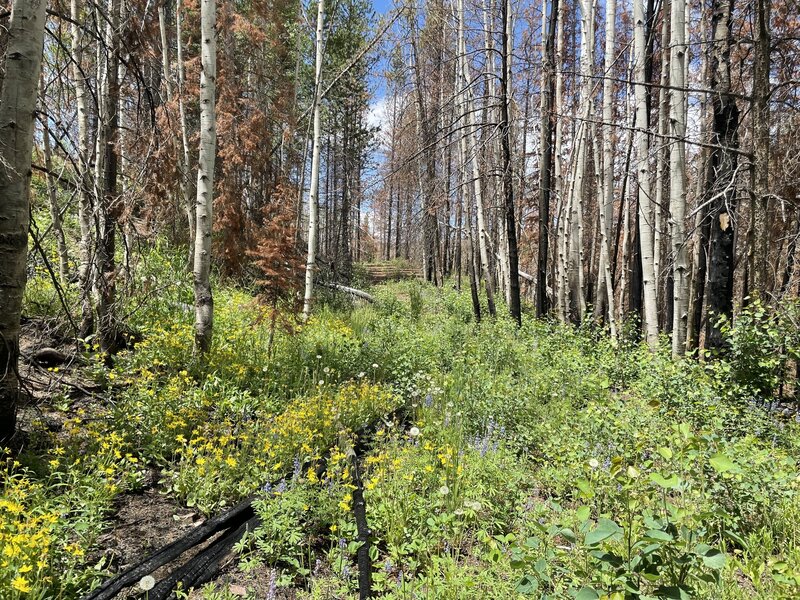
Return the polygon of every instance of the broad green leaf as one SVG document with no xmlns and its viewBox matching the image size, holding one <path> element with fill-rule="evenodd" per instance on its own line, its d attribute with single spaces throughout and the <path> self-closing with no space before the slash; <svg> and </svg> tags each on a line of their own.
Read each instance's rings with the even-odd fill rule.
<svg viewBox="0 0 800 600">
<path fill-rule="evenodd" d="M 677 488 L 681 481 L 679 477 L 674 474 L 667 478 L 665 478 L 662 474 L 658 473 L 651 473 L 650 480 L 657 485 L 663 488 L 668 489 L 672 489 Z"/>
<path fill-rule="evenodd" d="M 598 593 L 592 588 L 586 587 L 582 587 L 575 596 L 575 600 L 598 600 L 600 597 Z"/>
<path fill-rule="evenodd" d="M 727 561 L 726 555 L 718 550 L 711 550 L 702 557 L 702 560 L 705 566 L 712 569 L 717 570 L 723 569 Z"/>
<path fill-rule="evenodd" d="M 568 528 L 562 528 L 559 534 L 569 541 L 573 543 L 577 540 L 576 534 L 572 529 Z"/>
<path fill-rule="evenodd" d="M 623 531 L 621 527 L 612 520 L 601 518 L 598 523 L 597 527 L 586 535 L 585 540 L 585 544 L 590 546 L 595 545 Z"/>
<path fill-rule="evenodd" d="M 666 447 L 662 447 L 657 449 L 657 451 L 664 459 L 669 460 L 672 458 L 673 454 L 672 450 Z"/>
<path fill-rule="evenodd" d="M 709 459 L 711 466 L 719 473 L 724 473 L 736 469 L 737 465 L 729 458 L 725 455 L 721 453 L 717 453 Z"/>
<path fill-rule="evenodd" d="M 587 520 L 591 516 L 591 511 L 590 507 L 584 505 L 577 509 L 576 516 L 578 520 L 582 522 Z"/>
<path fill-rule="evenodd" d="M 588 480 L 582 479 L 577 481 L 576 485 L 583 495 L 587 497 L 591 497 L 594 495 L 593 488 L 591 484 Z"/>
<path fill-rule="evenodd" d="M 669 533 L 662 530 L 652 529 L 645 532 L 644 536 L 649 539 L 668 542 L 673 540 L 673 536 Z"/>
<path fill-rule="evenodd" d="M 528 575 L 526 575 L 521 578 L 516 587 L 516 592 L 523 594 L 533 594 L 537 591 L 539 583 L 537 579 Z"/>
<path fill-rule="evenodd" d="M 538 559 L 534 565 L 534 569 L 541 578 L 548 580 L 549 578 L 547 574 L 548 567 L 546 559 Z"/>
<path fill-rule="evenodd" d="M 541 541 L 536 537 L 529 537 L 524 543 L 525 546 L 530 548 L 537 549 L 541 545 Z"/>
<path fill-rule="evenodd" d="M 665 598 L 671 600 L 692 600 L 693 596 L 690 589 L 684 586 L 661 586 L 654 591 L 658 598 Z"/>
</svg>

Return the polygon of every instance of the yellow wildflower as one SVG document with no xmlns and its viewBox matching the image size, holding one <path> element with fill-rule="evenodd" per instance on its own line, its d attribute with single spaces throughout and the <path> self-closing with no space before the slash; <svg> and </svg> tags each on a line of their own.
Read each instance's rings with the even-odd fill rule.
<svg viewBox="0 0 800 600">
<path fill-rule="evenodd" d="M 12 582 L 12 588 L 22 593 L 29 593 L 32 589 L 28 580 L 21 576 L 17 576 Z"/>
</svg>

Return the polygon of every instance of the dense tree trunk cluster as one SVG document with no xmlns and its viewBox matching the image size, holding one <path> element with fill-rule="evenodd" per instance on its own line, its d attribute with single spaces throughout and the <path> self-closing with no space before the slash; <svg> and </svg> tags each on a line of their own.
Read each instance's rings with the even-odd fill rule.
<svg viewBox="0 0 800 600">
<path fill-rule="evenodd" d="M 680 0 L 605 2 L 603 19 L 596 3 L 580 0 L 557 0 L 509 5 L 459 0 L 442 9 L 441 1 L 431 0 L 410 6 L 408 19 L 395 30 L 394 56 L 405 55 L 388 63 L 387 103 L 392 111 L 385 120 L 378 186 L 372 207 L 381 257 L 423 260 L 421 274 L 433 282 L 431 256 L 441 276 L 470 276 L 472 289 L 485 289 L 484 308 L 492 316 L 503 299 L 516 319 L 515 282 L 521 273 L 536 273 L 520 292 L 535 304 L 537 314 L 578 322 L 591 318 L 607 325 L 616 339 L 621 321 L 634 319 L 643 339 L 655 349 L 662 333 L 671 334 L 674 356 L 699 347 L 721 348 L 719 317 L 729 317 L 754 293 L 775 301 L 795 286 L 781 286 L 774 264 L 794 274 L 796 244 L 774 242 L 794 239 L 797 199 L 792 177 L 798 173 L 797 158 L 776 173 L 774 149 L 793 142 L 775 117 L 798 123 L 796 20 L 766 0 L 752 5 L 725 0 L 702 4 Z M 410 253 L 393 242 L 402 235 L 417 236 Z M 406 211 L 418 216 L 409 232 Z M 774 61 L 779 46 L 789 59 Z M 449 77 L 436 77 L 441 70 L 456 71 Z M 409 182 L 421 181 L 416 196 Z M 431 233 L 430 214 L 439 228 Z M 780 207 L 780 219 L 769 218 Z"/>
</svg>

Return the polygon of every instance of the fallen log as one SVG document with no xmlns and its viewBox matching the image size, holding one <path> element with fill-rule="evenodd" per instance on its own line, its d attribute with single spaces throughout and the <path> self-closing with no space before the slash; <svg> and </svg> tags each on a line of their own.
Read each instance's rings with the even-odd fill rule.
<svg viewBox="0 0 800 600">
<path fill-rule="evenodd" d="M 260 521 L 256 515 L 249 519 L 234 529 L 230 529 L 186 564 L 174 571 L 148 592 L 139 597 L 148 600 L 173 600 L 177 598 L 176 591 L 179 584 L 184 591 L 194 588 L 210 581 L 220 569 L 222 561 L 226 557 L 233 547 L 247 532 L 252 530 L 259 525 Z"/>
<path fill-rule="evenodd" d="M 110 600 L 125 588 L 137 582 L 143 577 L 174 560 L 189 549 L 207 540 L 219 532 L 238 527 L 254 517 L 254 511 L 252 505 L 255 495 L 250 497 L 222 514 L 197 527 L 179 539 L 164 547 L 106 582 L 87 596 L 82 600 Z"/>
<path fill-rule="evenodd" d="M 332 289 L 344 292 L 356 297 L 363 299 L 371 303 L 375 303 L 376 301 L 375 297 L 368 293 L 358 289 L 335 283 L 326 283 L 320 282 L 319 285 Z"/>
<path fill-rule="evenodd" d="M 175 590 L 179 582 L 184 590 L 206 583 L 215 577 L 225 556 L 229 553 L 234 544 L 260 524 L 252 504 L 259 494 L 254 494 L 219 516 L 215 517 L 117 575 L 83 598 L 83 600 L 111 600 L 125 588 L 137 583 L 141 578 L 170 563 L 186 552 L 216 535 L 221 534 L 204 549 L 182 566 L 176 569 L 141 597 L 150 600 L 172 600 L 176 598 Z M 368 598 L 371 591 L 371 565 L 367 569 L 369 532 L 366 526 L 365 508 L 362 495 L 356 509 L 356 517 L 358 521 L 359 539 L 366 542 L 364 550 L 359 553 L 360 587 L 363 598 Z M 367 443 L 364 438 L 372 436 L 381 423 L 397 419 L 404 422 L 408 416 L 407 407 L 401 406 L 389 413 L 360 428 L 355 434 L 354 452 L 362 452 Z M 318 479 L 325 473 L 325 459 L 315 469 Z M 308 463 L 302 469 L 308 468 Z"/>
</svg>

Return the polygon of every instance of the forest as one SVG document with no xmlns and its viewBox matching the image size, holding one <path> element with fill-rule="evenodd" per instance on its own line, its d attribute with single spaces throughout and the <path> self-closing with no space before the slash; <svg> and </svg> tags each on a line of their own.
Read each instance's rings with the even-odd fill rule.
<svg viewBox="0 0 800 600">
<path fill-rule="evenodd" d="M 0 0 L 0 600 L 353 600 L 358 599 L 791 600 L 800 596 L 800 2 L 791 0 Z"/>
</svg>

